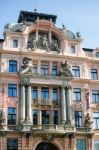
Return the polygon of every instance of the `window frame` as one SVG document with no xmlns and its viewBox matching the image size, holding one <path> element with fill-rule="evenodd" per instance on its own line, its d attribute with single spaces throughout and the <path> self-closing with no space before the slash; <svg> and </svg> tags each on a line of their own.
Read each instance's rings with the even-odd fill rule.
<svg viewBox="0 0 99 150">
<path fill-rule="evenodd" d="M 83 124 L 82 119 L 82 111 L 75 111 L 75 124 L 76 128 L 81 128 L 82 126 L 82 122 Z"/>
<path fill-rule="evenodd" d="M 79 88 L 74 88 L 73 91 L 73 100 L 76 101 L 81 101 L 81 89 Z M 78 90 L 80 91 L 77 91 Z"/>
<path fill-rule="evenodd" d="M 90 70 L 91 78 L 93 80 L 98 80 L 98 74 L 97 69 L 93 68 Z"/>
<path fill-rule="evenodd" d="M 80 77 L 80 67 L 78 66 L 72 66 L 72 71 L 73 77 L 81 78 Z"/>
<path fill-rule="evenodd" d="M 9 60 L 9 72 L 14 73 L 16 73 L 17 72 L 17 61 L 15 60 Z M 14 64 L 15 62 L 16 64 Z"/>
<path fill-rule="evenodd" d="M 12 83 L 8 83 L 8 97 L 17 97 L 17 84 Z"/>
<path fill-rule="evenodd" d="M 15 107 L 8 107 L 8 118 L 7 116 L 8 120 L 7 118 L 7 124 L 10 125 L 16 125 L 16 121 L 17 111 Z M 9 109 L 10 109 L 10 110 L 9 111 Z M 10 118 L 10 119 L 9 120 L 9 118 Z"/>
<path fill-rule="evenodd" d="M 13 39 L 13 48 L 18 48 L 19 44 L 19 40 L 17 39 Z"/>
<path fill-rule="evenodd" d="M 92 90 L 92 102 L 97 103 L 99 103 L 99 90 Z M 95 92 L 96 92 L 96 93 L 95 94 Z"/>
<path fill-rule="evenodd" d="M 93 118 L 94 122 L 94 129 L 99 130 L 99 117 L 99 112 L 93 112 Z M 98 114 L 96 117 L 94 114 Z"/>
<path fill-rule="evenodd" d="M 12 150 L 13 147 L 15 150 L 18 150 L 18 139 L 14 138 L 15 139 L 10 138 L 12 139 L 8 138 L 7 140 L 7 150 Z M 16 145 L 14 146 L 11 142 L 11 144 L 8 143 L 11 139 L 11 141 L 16 141 Z"/>
</svg>

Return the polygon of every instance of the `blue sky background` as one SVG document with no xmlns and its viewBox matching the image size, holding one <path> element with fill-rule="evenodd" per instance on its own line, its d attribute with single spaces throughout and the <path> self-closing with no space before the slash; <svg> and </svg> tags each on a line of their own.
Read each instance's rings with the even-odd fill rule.
<svg viewBox="0 0 99 150">
<path fill-rule="evenodd" d="M 61 27 L 62 27 L 62 24 L 65 24 L 66 28 L 74 32 L 75 34 L 78 30 L 81 33 L 83 40 L 84 38 L 83 47 L 92 48 L 94 48 L 99 47 L 99 0 L 0 0 L 0 38 L 3 38 L 3 29 L 5 24 L 8 23 L 13 23 L 17 22 L 20 10 L 33 11 L 36 3 L 36 5 L 38 12 L 53 14 L 57 15 L 58 16 L 56 26 Z"/>
</svg>

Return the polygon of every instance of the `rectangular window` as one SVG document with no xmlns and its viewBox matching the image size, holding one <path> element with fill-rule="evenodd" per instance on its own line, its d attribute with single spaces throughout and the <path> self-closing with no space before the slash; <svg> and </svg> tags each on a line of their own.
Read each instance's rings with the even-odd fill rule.
<svg viewBox="0 0 99 150">
<path fill-rule="evenodd" d="M 80 101 L 81 101 L 81 89 L 79 88 L 74 88 L 73 93 L 73 100 Z"/>
<path fill-rule="evenodd" d="M 33 125 L 38 125 L 38 111 L 37 110 L 33 110 Z"/>
<path fill-rule="evenodd" d="M 7 139 L 7 150 L 18 150 L 18 139 Z"/>
<path fill-rule="evenodd" d="M 70 49 L 70 53 L 75 54 L 76 52 L 75 46 L 71 46 Z"/>
<path fill-rule="evenodd" d="M 75 111 L 75 126 L 78 127 L 82 127 L 82 112 L 80 111 Z"/>
<path fill-rule="evenodd" d="M 37 64 L 33 64 L 33 75 L 37 75 Z"/>
<path fill-rule="evenodd" d="M 36 99 L 38 99 L 38 88 L 37 87 L 33 87 L 33 97 L 34 101 Z"/>
<path fill-rule="evenodd" d="M 95 112 L 93 113 L 94 123 L 94 129 L 99 129 L 99 112 Z"/>
<path fill-rule="evenodd" d="M 86 150 L 86 140 L 84 139 L 78 139 L 77 138 L 76 143 L 77 150 Z"/>
<path fill-rule="evenodd" d="M 44 64 L 46 65 L 41 65 L 41 75 L 48 75 L 49 74 L 48 65 Z"/>
<path fill-rule="evenodd" d="M 47 110 L 42 110 L 42 124 L 49 124 L 50 112 Z"/>
<path fill-rule="evenodd" d="M 99 58 L 99 52 L 96 52 L 96 57 Z"/>
<path fill-rule="evenodd" d="M 52 74 L 53 76 L 57 76 L 57 66 L 53 65 L 52 68 Z"/>
<path fill-rule="evenodd" d="M 58 123 L 58 110 L 53 110 L 53 116 L 54 124 L 57 125 Z"/>
<path fill-rule="evenodd" d="M 59 101 L 58 100 L 58 89 L 57 88 L 53 88 L 53 98 L 52 96 L 53 102 Z"/>
<path fill-rule="evenodd" d="M 43 99 L 47 99 L 45 100 L 49 99 L 49 88 L 47 87 L 42 87 L 41 90 L 41 98 Z"/>
<path fill-rule="evenodd" d="M 15 84 L 8 84 L 8 96 L 11 97 L 16 97 L 17 95 L 17 85 Z"/>
<path fill-rule="evenodd" d="M 9 62 L 9 72 L 13 72 L 16 73 L 17 71 L 17 61 L 11 60 Z"/>
<path fill-rule="evenodd" d="M 92 98 L 93 102 L 98 103 L 99 101 L 99 91 L 97 90 L 92 90 Z"/>
<path fill-rule="evenodd" d="M 94 150 L 99 150 L 99 140 L 95 140 L 94 143 Z"/>
<path fill-rule="evenodd" d="M 80 68 L 77 66 L 72 66 L 72 73 L 74 77 L 80 77 Z"/>
<path fill-rule="evenodd" d="M 8 110 L 8 125 L 16 125 L 16 108 L 9 107 Z"/>
<path fill-rule="evenodd" d="M 97 80 L 98 79 L 97 70 L 98 69 L 91 69 L 91 79 L 93 80 Z"/>
<path fill-rule="evenodd" d="M 18 40 L 17 39 L 13 39 L 13 48 L 18 48 Z"/>
</svg>

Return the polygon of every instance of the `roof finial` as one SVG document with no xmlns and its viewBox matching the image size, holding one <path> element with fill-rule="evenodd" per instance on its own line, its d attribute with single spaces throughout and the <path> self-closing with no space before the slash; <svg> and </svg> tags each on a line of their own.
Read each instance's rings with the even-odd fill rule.
<svg viewBox="0 0 99 150">
<path fill-rule="evenodd" d="M 37 7 L 36 9 L 37 5 L 37 0 L 34 0 L 34 12 L 37 12 Z"/>
</svg>

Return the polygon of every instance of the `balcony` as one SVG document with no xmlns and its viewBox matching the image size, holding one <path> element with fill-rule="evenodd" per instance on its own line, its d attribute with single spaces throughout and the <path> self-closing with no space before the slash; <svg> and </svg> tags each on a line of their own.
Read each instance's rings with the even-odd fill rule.
<svg viewBox="0 0 99 150">
<path fill-rule="evenodd" d="M 89 128 L 84 127 L 80 127 L 78 128 L 77 126 L 76 130 L 76 134 L 79 134 L 90 135 L 92 134 L 93 136 L 94 132 L 93 129 L 89 127 Z"/>
<path fill-rule="evenodd" d="M 49 106 L 52 105 L 56 106 L 60 105 L 60 104 L 59 100 L 54 101 L 50 99 L 33 99 L 33 103 L 31 104 L 36 105 L 44 105 L 42 106 L 49 105 Z"/>
</svg>

